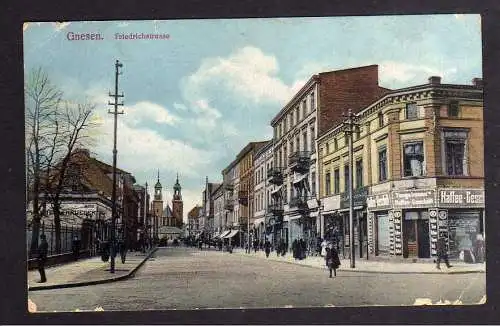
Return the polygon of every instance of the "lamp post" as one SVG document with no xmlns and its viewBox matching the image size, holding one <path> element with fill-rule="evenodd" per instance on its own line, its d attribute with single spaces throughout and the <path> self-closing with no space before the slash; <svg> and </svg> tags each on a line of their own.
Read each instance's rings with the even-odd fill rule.
<svg viewBox="0 0 500 326">
<path fill-rule="evenodd" d="M 115 110 L 107 112 L 114 115 L 114 136 L 113 159 L 113 174 L 112 180 L 113 184 L 112 193 L 112 211 L 111 226 L 110 265 L 110 273 L 115 273 L 115 234 L 117 209 L 116 204 L 116 180 L 117 148 L 117 118 L 118 114 L 123 114 L 123 111 L 118 113 L 118 106 L 123 106 L 123 102 L 118 104 L 118 98 L 124 96 L 123 93 L 120 96 L 118 93 L 118 77 L 121 73 L 119 72 L 119 68 L 123 67 L 123 64 L 116 60 L 115 65 L 115 93 L 113 94 L 109 93 L 109 96 L 114 98 L 114 103 L 108 102 L 108 105 L 113 105 Z"/>
<path fill-rule="evenodd" d="M 358 125 L 355 121 L 355 115 L 353 114 L 351 109 L 349 109 L 347 115 L 342 115 L 348 119 L 344 123 L 346 136 L 348 139 L 349 163 L 348 185 L 349 191 L 348 190 L 349 200 L 349 237 L 350 259 L 350 267 L 355 269 L 355 262 L 354 233 L 355 235 L 354 226 L 354 216 L 353 203 L 354 205 L 353 196 L 353 139 L 354 127 Z"/>
</svg>

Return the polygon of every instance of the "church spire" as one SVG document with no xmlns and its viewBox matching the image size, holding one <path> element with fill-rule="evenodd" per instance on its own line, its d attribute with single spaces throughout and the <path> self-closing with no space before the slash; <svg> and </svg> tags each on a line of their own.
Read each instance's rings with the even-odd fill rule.
<svg viewBox="0 0 500 326">
<path fill-rule="evenodd" d="M 177 172 L 177 174 L 176 181 L 174 187 L 173 186 L 174 192 L 173 200 L 181 200 L 182 198 L 181 191 L 181 187 L 179 181 L 179 176 Z"/>
<path fill-rule="evenodd" d="M 162 186 L 160 182 L 159 175 L 159 170 L 158 168 L 157 183 L 155 185 L 155 200 L 162 200 Z"/>
</svg>

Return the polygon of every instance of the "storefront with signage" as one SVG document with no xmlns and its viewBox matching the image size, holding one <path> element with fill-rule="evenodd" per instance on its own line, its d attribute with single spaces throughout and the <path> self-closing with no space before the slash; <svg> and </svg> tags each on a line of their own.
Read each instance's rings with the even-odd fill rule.
<svg viewBox="0 0 500 326">
<path fill-rule="evenodd" d="M 389 218 L 390 202 L 390 193 L 382 193 L 380 194 L 372 195 L 367 197 L 368 223 L 367 231 L 369 252 L 377 256 L 386 256 L 390 255 L 390 251 L 391 239 Z"/>
<path fill-rule="evenodd" d="M 367 213 L 366 208 L 368 191 L 367 187 L 354 189 L 353 196 L 353 214 L 354 232 L 354 243 L 356 255 L 361 258 L 366 257 L 368 248 L 368 232 Z M 350 245 L 350 238 L 349 240 L 350 233 L 349 200 L 350 198 L 348 193 L 344 193 L 340 195 L 340 208 L 338 211 L 341 223 L 340 233 L 343 233 L 342 237 L 343 241 L 339 242 L 344 245 L 342 249 L 345 258 L 349 257 L 350 251 L 349 249 Z"/>
<path fill-rule="evenodd" d="M 468 189 L 440 188 L 438 191 L 438 198 L 439 206 L 446 215 L 448 231 L 448 241 L 450 258 L 455 259 L 464 259 L 466 252 L 473 257 L 474 262 L 477 257 L 477 240 L 484 237 L 484 189 Z"/>
</svg>

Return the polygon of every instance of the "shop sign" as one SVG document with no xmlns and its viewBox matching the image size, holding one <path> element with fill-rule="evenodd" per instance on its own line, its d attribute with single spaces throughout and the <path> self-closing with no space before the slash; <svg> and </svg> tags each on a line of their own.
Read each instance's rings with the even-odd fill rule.
<svg viewBox="0 0 500 326">
<path fill-rule="evenodd" d="M 356 206 L 362 206 L 366 205 L 367 197 L 368 193 L 368 189 L 367 187 L 363 187 L 363 188 L 354 189 L 353 194 L 353 205 Z M 340 207 L 341 209 L 345 208 L 349 208 L 349 200 L 350 198 L 349 193 L 344 193 L 340 195 Z"/>
<path fill-rule="evenodd" d="M 471 190 L 469 189 L 439 189 L 438 198 L 440 206 L 455 207 L 484 207 L 485 203 L 484 196 L 484 190 L 480 189 Z"/>
<path fill-rule="evenodd" d="M 435 206 L 435 190 L 413 190 L 415 191 L 410 191 L 392 192 L 392 203 L 394 208 L 415 208 L 424 207 Z"/>
<path fill-rule="evenodd" d="M 367 207 L 370 209 L 374 209 L 389 208 L 390 206 L 390 197 L 388 193 L 384 193 L 386 194 L 382 194 L 370 196 L 367 197 Z"/>
</svg>

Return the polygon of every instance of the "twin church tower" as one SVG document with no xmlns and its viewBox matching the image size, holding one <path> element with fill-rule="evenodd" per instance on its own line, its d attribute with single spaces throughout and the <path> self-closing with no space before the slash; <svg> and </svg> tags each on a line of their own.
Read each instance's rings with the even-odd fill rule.
<svg viewBox="0 0 500 326">
<path fill-rule="evenodd" d="M 183 203 L 182 199 L 181 188 L 178 175 L 177 176 L 175 184 L 173 188 L 174 192 L 171 208 L 168 203 L 164 209 L 163 207 L 162 190 L 162 186 L 160 182 L 159 171 L 158 172 L 158 177 L 157 182 L 155 185 L 154 199 L 152 203 L 153 215 L 158 218 L 158 226 L 169 226 L 174 227 L 181 228 L 183 223 Z"/>
</svg>

